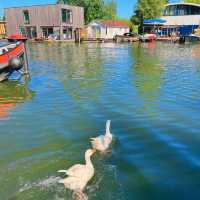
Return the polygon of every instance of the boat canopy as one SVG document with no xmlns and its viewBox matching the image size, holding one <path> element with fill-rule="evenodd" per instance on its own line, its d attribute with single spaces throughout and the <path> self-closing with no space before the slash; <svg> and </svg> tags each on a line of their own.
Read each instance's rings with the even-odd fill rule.
<svg viewBox="0 0 200 200">
<path fill-rule="evenodd" d="M 10 44 L 7 42 L 0 42 L 0 48 L 3 47 L 8 46 Z"/>
<path fill-rule="evenodd" d="M 144 24 L 163 24 L 167 22 L 166 20 L 160 19 L 145 19 L 144 22 Z"/>
</svg>

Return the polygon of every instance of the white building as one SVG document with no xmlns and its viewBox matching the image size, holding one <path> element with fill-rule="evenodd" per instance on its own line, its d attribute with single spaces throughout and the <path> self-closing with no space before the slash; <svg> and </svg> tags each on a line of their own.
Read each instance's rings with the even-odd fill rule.
<svg viewBox="0 0 200 200">
<path fill-rule="evenodd" d="M 122 21 L 104 20 L 97 20 L 99 21 L 94 21 L 90 23 L 87 27 L 87 34 L 88 38 L 93 39 L 99 38 L 100 39 L 112 39 L 117 35 L 123 35 L 130 32 L 130 29 L 128 23 Z"/>
<path fill-rule="evenodd" d="M 166 34 L 171 32 L 175 30 L 181 34 L 182 35 L 187 35 L 191 34 L 194 30 L 195 29 L 200 26 L 200 4 L 188 3 L 175 3 L 171 4 L 167 4 L 162 17 L 161 16 L 161 20 L 165 21 L 162 25 L 162 33 Z M 150 20 L 144 20 L 148 23 L 144 23 L 145 28 L 149 29 L 149 30 L 153 28 L 157 25 L 161 25 L 158 23 L 159 24 L 153 23 L 150 22 L 154 19 Z"/>
<path fill-rule="evenodd" d="M 165 9 L 164 14 L 165 15 L 161 18 L 167 21 L 165 24 L 166 25 L 199 25 L 200 23 L 200 4 L 188 3 L 176 3 L 172 4 L 168 4 Z"/>
</svg>

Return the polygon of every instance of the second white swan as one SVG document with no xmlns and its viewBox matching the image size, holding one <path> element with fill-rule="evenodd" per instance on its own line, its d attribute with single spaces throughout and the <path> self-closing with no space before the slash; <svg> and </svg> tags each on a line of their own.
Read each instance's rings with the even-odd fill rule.
<svg viewBox="0 0 200 200">
<path fill-rule="evenodd" d="M 106 131 L 105 135 L 101 135 L 95 138 L 91 138 L 91 142 L 93 149 L 95 149 L 101 152 L 104 152 L 109 148 L 112 141 L 113 136 L 112 135 L 110 131 L 110 126 L 111 122 L 109 119 L 106 123 Z"/>
</svg>

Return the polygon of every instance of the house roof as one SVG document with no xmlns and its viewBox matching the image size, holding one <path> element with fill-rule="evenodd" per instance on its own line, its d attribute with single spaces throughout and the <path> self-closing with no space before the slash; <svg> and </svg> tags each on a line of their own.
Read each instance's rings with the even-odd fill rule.
<svg viewBox="0 0 200 200">
<path fill-rule="evenodd" d="M 98 20 L 100 21 L 95 21 L 95 22 L 105 26 L 108 27 L 129 27 L 129 24 L 127 22 L 116 20 Z"/>
</svg>

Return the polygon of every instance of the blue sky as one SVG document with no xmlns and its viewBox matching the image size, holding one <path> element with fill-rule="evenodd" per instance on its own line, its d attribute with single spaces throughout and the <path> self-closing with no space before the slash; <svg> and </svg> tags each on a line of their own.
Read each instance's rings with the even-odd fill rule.
<svg viewBox="0 0 200 200">
<path fill-rule="evenodd" d="M 56 0 L 25 0 L 27 1 L 21 0 L 0 0 L 0 16 L 4 15 L 3 14 L 3 8 L 8 7 L 19 6 L 26 5 L 43 4 L 51 3 L 55 3 Z M 117 7 L 118 14 L 120 17 L 127 18 L 131 16 L 133 12 L 134 6 L 137 0 L 117 0 L 118 9 Z M 174 1 L 178 1 L 176 0 L 171 0 Z"/>
</svg>

